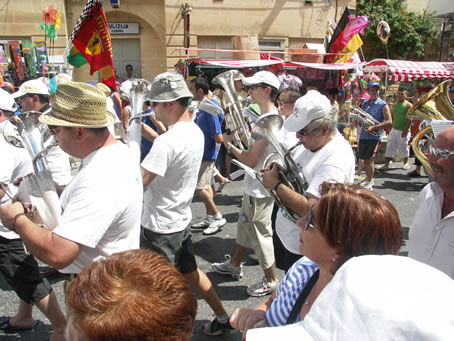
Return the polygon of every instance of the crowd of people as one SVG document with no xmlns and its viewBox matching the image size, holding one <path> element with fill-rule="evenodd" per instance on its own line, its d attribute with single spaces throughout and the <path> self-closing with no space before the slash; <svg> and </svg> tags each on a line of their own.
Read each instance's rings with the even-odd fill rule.
<svg viewBox="0 0 454 341">
<path fill-rule="evenodd" d="M 361 313 L 373 312 L 373 319 L 383 321 L 381 339 L 447 339 L 454 334 L 453 290 L 454 198 L 454 127 L 439 132 L 427 153 L 433 179 L 420 193 L 420 203 L 410 230 L 409 259 L 396 256 L 402 244 L 403 232 L 398 213 L 389 201 L 373 191 L 374 162 L 384 129 L 391 129 L 381 171 L 387 171 L 398 150 L 405 170 L 409 168 L 409 104 L 406 89 L 398 88 L 397 103 L 390 105 L 380 97 L 380 82 L 370 82 L 361 108 L 378 122 L 362 130 L 359 141 L 357 162 L 351 145 L 338 130 L 337 92 L 318 88 L 311 82 L 297 82 L 269 71 L 259 71 L 253 74 L 235 76 L 233 87 L 237 100 L 257 115 L 255 123 L 244 119 L 253 132 L 260 122 L 279 122 L 279 133 L 269 138 L 250 138 L 246 147 L 238 145 L 227 122 L 236 104 L 228 94 L 201 76 L 187 80 L 178 72 L 165 72 L 155 77 L 140 111 L 146 114 L 141 123 L 142 137 L 140 163 L 115 133 L 115 124 L 127 131 L 131 111 L 128 96 L 119 95 L 102 84 L 62 82 L 51 97 L 45 80 L 38 79 L 25 82 L 13 93 L 0 89 L 0 133 L 17 113 L 35 112 L 58 144 L 47 155 L 47 166 L 60 199 L 61 215 L 55 228 L 43 228 L 30 213 L 29 205 L 13 198 L 33 171 L 31 156 L 23 149 L 14 147 L 0 137 L 0 271 L 19 299 L 18 313 L 0 324 L 0 331 L 7 333 L 32 329 L 36 325 L 31 309 L 35 304 L 48 318 L 53 328 L 52 340 L 190 340 L 197 311 L 197 302 L 189 284 L 207 303 L 216 316 L 201 327 L 205 334 L 215 336 L 238 329 L 246 340 L 270 339 L 282 334 L 288 339 L 329 340 L 338 334 L 341 340 L 362 339 L 373 323 L 361 318 Z M 198 267 L 191 235 L 193 229 L 202 229 L 205 236 L 218 233 L 227 222 L 215 204 L 215 178 L 222 186 L 229 183 L 232 159 L 248 170 L 243 179 L 243 196 L 236 229 L 234 249 L 222 260 L 211 265 L 214 272 L 241 280 L 243 276 L 242 263 L 247 248 L 253 249 L 264 275 L 246 287 L 247 294 L 254 297 L 270 296 L 254 309 L 239 306 L 232 315 L 227 312 L 210 279 Z M 40 272 L 35 257 L 66 276 L 65 287 L 66 317 L 62 312 L 49 281 Z M 291 167 L 283 160 L 264 164 L 275 151 L 277 144 L 288 150 L 296 167 Z M 201 222 L 193 221 L 190 205 L 195 195 L 203 202 L 207 217 Z M 414 305 L 407 302 L 426 300 L 424 293 L 431 289 L 428 277 L 437 279 L 436 293 L 430 296 L 431 304 Z M 404 281 L 417 278 L 408 292 L 393 285 L 399 277 Z M 362 160 L 367 179 L 355 185 L 355 172 Z M 437 308 L 438 327 L 414 322 L 432 318 Z M 300 191 L 287 185 L 294 178 L 305 179 Z M 134 81 L 133 67 L 127 64 L 125 82 Z M 400 316 L 385 306 L 396 307 L 400 299 L 409 307 L 399 306 Z M 80 167 L 72 172 L 70 160 L 80 160 Z M 285 270 L 285 278 L 278 278 L 275 268 Z M 349 326 L 339 326 L 344 317 Z M 284 178 L 282 168 L 291 170 Z M 377 292 L 367 290 L 375 284 Z"/>
</svg>

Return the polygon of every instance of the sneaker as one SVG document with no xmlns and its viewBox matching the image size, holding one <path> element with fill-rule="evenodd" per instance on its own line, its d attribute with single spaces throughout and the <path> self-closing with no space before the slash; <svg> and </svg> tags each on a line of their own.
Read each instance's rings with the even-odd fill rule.
<svg viewBox="0 0 454 341">
<path fill-rule="evenodd" d="M 259 282 L 253 285 L 252 285 L 247 288 L 247 294 L 250 296 L 256 297 L 260 297 L 268 295 L 272 293 L 275 289 L 278 283 L 278 281 L 272 282 L 273 283 L 267 282 L 267 281 L 265 277 L 263 277 Z"/>
<path fill-rule="evenodd" d="M 227 222 L 225 218 L 220 218 L 222 219 L 213 219 L 213 220 L 208 227 L 208 228 L 205 229 L 202 234 L 205 235 L 211 235 L 216 233 L 220 231 L 222 226 L 224 226 L 226 223 Z"/>
<path fill-rule="evenodd" d="M 219 322 L 216 316 L 213 320 L 202 325 L 202 330 L 204 334 L 213 336 L 217 336 L 223 334 L 223 333 L 231 331 L 235 329 L 230 325 L 229 319 L 224 323 Z"/>
<path fill-rule="evenodd" d="M 193 223 L 192 228 L 199 229 L 203 229 L 209 226 L 214 220 L 214 216 L 207 216 L 206 219 L 196 224 L 194 224 Z"/>
<path fill-rule="evenodd" d="M 212 269 L 216 272 L 223 274 L 231 275 L 232 277 L 236 279 L 240 279 L 243 277 L 242 266 L 236 267 L 231 264 L 231 256 L 227 254 L 225 256 L 226 261 L 221 263 L 213 263 L 212 265 Z"/>
<path fill-rule="evenodd" d="M 374 189 L 373 188 L 374 182 L 372 181 L 368 182 L 370 181 L 364 181 L 359 184 L 360 186 L 370 190 Z"/>
</svg>

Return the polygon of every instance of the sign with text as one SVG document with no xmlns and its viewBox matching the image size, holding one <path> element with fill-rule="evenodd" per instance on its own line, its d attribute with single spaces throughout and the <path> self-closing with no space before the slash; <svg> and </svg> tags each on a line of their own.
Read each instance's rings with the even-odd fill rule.
<svg viewBox="0 0 454 341">
<path fill-rule="evenodd" d="M 112 22 L 108 23 L 109 30 L 111 35 L 120 34 L 139 34 L 139 23 L 133 23 Z"/>
</svg>

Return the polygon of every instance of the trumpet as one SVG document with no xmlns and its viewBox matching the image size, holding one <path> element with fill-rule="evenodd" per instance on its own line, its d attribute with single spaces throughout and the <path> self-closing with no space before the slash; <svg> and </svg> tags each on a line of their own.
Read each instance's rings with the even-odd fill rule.
<svg viewBox="0 0 454 341">
<path fill-rule="evenodd" d="M 279 140 L 280 130 L 283 124 L 283 118 L 279 115 L 271 114 L 273 115 L 266 115 L 260 118 L 252 129 L 252 138 L 256 140 L 265 140 L 273 147 L 274 151 L 264 160 L 263 168 L 267 168 L 270 160 L 274 157 L 278 157 L 282 163 L 279 172 L 280 181 L 285 185 L 298 193 L 303 194 L 307 188 L 307 184 L 301 171 L 291 156 L 291 152 L 302 144 L 299 142 L 288 150 L 287 150 Z M 288 208 L 287 208 L 274 190 L 268 190 L 273 197 L 279 207 L 284 209 L 287 214 L 292 220 L 297 221 L 300 217 L 294 212 Z"/>
<path fill-rule="evenodd" d="M 213 78 L 212 83 L 222 86 L 230 101 L 230 104 L 225 114 L 225 122 L 226 126 L 234 135 L 234 144 L 239 148 L 246 151 L 250 144 L 251 135 L 249 127 L 243 114 L 243 107 L 246 100 L 239 101 L 236 94 L 234 84 L 234 78 L 238 76 L 239 72 L 238 70 L 230 70 L 220 74 Z"/>
<path fill-rule="evenodd" d="M 366 130 L 370 127 L 376 125 L 381 123 L 374 118 L 368 113 L 360 108 L 359 106 L 355 105 L 350 114 L 350 118 L 359 122 L 359 123 L 364 130 Z M 380 136 L 381 132 L 379 131 L 372 131 L 370 134 L 374 136 Z"/>
</svg>

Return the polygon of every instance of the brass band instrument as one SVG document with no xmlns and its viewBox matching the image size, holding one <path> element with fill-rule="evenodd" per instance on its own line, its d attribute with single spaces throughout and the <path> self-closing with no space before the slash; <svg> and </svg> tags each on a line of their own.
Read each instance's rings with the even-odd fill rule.
<svg viewBox="0 0 454 341">
<path fill-rule="evenodd" d="M 225 122 L 226 128 L 230 130 L 234 135 L 234 143 L 239 149 L 245 150 L 249 147 L 251 136 L 248 125 L 243 114 L 242 101 L 239 101 L 236 94 L 234 84 L 234 80 L 239 74 L 239 70 L 230 70 L 220 74 L 213 78 L 212 83 L 220 85 L 225 91 L 231 103 L 225 113 Z"/>
<path fill-rule="evenodd" d="M 6 141 L 15 147 L 26 149 L 33 160 L 33 166 L 36 174 L 37 173 L 47 168 L 47 163 L 44 156 L 49 149 L 57 145 L 55 141 L 50 144 L 46 147 L 44 147 L 45 142 L 51 138 L 51 135 L 46 124 L 40 123 L 38 119 L 42 112 L 34 111 L 30 111 L 28 112 L 24 112 L 11 117 L 5 125 L 3 131 L 3 136 Z"/>
<path fill-rule="evenodd" d="M 350 118 L 354 120 L 358 121 L 363 130 L 367 130 L 369 127 L 374 126 L 380 123 L 368 113 L 360 108 L 359 106 L 355 105 L 350 114 Z M 370 134 L 374 136 L 380 136 L 381 132 L 382 131 L 372 131 Z"/>
<path fill-rule="evenodd" d="M 283 120 L 282 116 L 274 114 L 266 115 L 260 118 L 252 129 L 252 138 L 255 140 L 266 140 L 274 150 L 265 160 L 263 168 L 267 168 L 268 164 L 272 157 L 277 156 L 282 163 L 279 172 L 279 177 L 282 183 L 298 193 L 303 194 L 307 186 L 305 179 L 301 171 L 291 156 L 292 151 L 301 144 L 300 142 L 288 150 L 284 146 L 279 140 L 280 130 L 283 124 Z M 274 190 L 268 190 L 273 197 L 279 207 L 284 209 L 290 218 L 296 221 L 300 218 L 296 213 L 287 208 Z"/>
<path fill-rule="evenodd" d="M 454 107 L 451 102 L 448 95 L 448 90 L 452 82 L 451 79 L 443 82 L 419 98 L 412 108 L 407 112 L 407 118 L 418 117 L 424 120 L 430 121 L 435 120 L 454 120 Z M 412 148 L 416 157 L 421 161 L 421 163 L 428 172 L 431 173 L 430 165 L 424 153 L 433 142 L 432 127 L 429 125 L 422 129 L 413 137 L 412 144 Z M 428 141 L 424 148 L 420 141 L 424 136 L 428 137 Z"/>
</svg>

